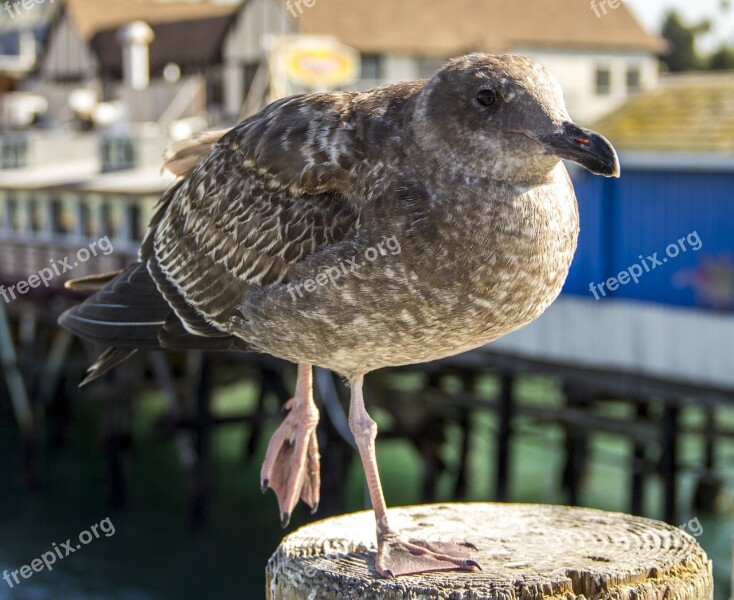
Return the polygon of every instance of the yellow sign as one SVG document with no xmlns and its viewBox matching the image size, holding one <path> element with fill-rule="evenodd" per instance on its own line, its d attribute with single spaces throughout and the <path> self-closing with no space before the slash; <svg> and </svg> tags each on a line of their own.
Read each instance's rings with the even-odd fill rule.
<svg viewBox="0 0 734 600">
<path fill-rule="evenodd" d="M 360 78 L 360 59 L 358 51 L 347 46 L 327 40 L 307 40 L 293 43 L 284 48 L 285 65 L 288 78 L 295 84 L 312 89 L 324 89 L 335 88 L 351 84 Z"/>
</svg>

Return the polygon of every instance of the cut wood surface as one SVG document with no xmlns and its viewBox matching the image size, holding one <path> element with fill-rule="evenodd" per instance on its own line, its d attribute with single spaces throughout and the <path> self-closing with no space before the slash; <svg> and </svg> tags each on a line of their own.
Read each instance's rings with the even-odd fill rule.
<svg viewBox="0 0 734 600">
<path fill-rule="evenodd" d="M 560 506 L 504 504 L 440 504 L 391 509 L 392 526 L 410 537 L 431 540 L 461 540 L 479 547 L 473 557 L 484 570 L 472 573 L 433 573 L 390 580 L 379 577 L 373 568 L 376 548 L 374 519 L 370 511 L 333 518 L 308 525 L 287 536 L 268 562 L 266 596 L 269 600 L 436 600 L 511 600 L 518 599 L 597 600 L 712 600 L 713 586 L 711 563 L 695 539 L 680 529 L 664 523 L 623 514 Z"/>
</svg>

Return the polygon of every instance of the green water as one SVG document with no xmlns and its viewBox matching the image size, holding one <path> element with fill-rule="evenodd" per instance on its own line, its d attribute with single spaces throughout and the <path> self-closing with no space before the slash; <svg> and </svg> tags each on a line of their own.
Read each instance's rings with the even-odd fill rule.
<svg viewBox="0 0 734 600">
<path fill-rule="evenodd" d="M 174 444 L 158 435 L 153 422 L 165 410 L 159 398 L 142 399 L 136 412 L 133 449 L 126 467 L 130 488 L 130 505 L 124 512 L 113 512 L 106 505 L 106 478 L 101 431 L 103 413 L 100 401 L 77 403 L 73 440 L 61 450 L 46 447 L 41 488 L 29 493 L 21 483 L 17 454 L 17 435 L 7 412 L 0 415 L 0 462 L 3 466 L 0 485 L 0 571 L 17 569 L 51 549 L 53 542 L 61 543 L 109 517 L 115 528 L 114 536 L 102 536 L 54 565 L 54 570 L 35 573 L 12 589 L 0 579 L 0 599 L 145 600 L 181 600 L 263 598 L 264 564 L 282 536 L 273 495 L 262 496 L 258 489 L 259 460 L 247 465 L 241 457 L 245 431 L 237 427 L 220 430 L 215 439 L 216 472 L 208 528 L 193 533 L 187 523 L 187 502 L 190 479 L 178 461 Z M 522 435 L 515 447 L 512 488 L 512 500 L 551 503 L 564 501 L 558 486 L 562 447 L 560 430 L 527 422 L 520 425 Z M 617 440 L 600 435 L 593 444 L 594 470 L 585 485 L 584 505 L 611 510 L 625 510 L 627 494 L 625 465 L 627 450 Z M 734 518 L 726 506 L 718 515 L 693 515 L 685 505 L 693 486 L 693 476 L 685 476 L 680 519 L 698 517 L 704 532 L 698 539 L 714 561 L 718 600 L 728 600 Z M 388 502 L 394 505 L 417 502 L 420 486 L 418 458 L 413 449 L 400 441 L 383 442 L 379 451 Z M 494 421 L 489 414 L 478 414 L 474 422 L 470 500 L 490 499 L 493 465 Z M 253 399 L 250 386 L 224 390 L 216 399 L 218 413 L 246 408 Z M 363 508 L 362 474 L 355 461 L 347 484 L 350 508 Z M 718 448 L 731 493 L 734 480 L 734 443 Z M 553 401 L 555 391 L 535 381 L 526 381 L 522 391 L 527 397 Z M 693 440 L 683 440 L 683 462 L 696 462 L 700 451 Z M 650 486 L 648 516 L 658 517 L 660 488 Z M 456 459 L 457 430 L 450 434 L 445 457 L 450 464 Z M 304 511 L 295 516 L 292 528 L 307 521 Z M 451 481 L 440 481 L 446 499 Z M 686 418 L 694 422 L 700 415 L 693 409 Z"/>
</svg>

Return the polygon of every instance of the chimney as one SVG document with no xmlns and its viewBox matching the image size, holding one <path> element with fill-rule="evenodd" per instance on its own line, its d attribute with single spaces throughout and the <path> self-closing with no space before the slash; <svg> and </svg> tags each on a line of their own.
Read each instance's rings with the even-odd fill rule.
<svg viewBox="0 0 734 600">
<path fill-rule="evenodd" d="M 150 75 L 149 52 L 149 46 L 155 38 L 154 33 L 148 24 L 142 21 L 135 21 L 119 29 L 118 39 L 123 47 L 123 75 L 126 86 L 130 89 L 136 91 L 143 91 L 148 88 Z"/>
</svg>

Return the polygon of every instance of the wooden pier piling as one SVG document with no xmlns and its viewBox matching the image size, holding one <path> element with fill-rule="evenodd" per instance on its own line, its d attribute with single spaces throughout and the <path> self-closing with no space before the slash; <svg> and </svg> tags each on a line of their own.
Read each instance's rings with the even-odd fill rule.
<svg viewBox="0 0 734 600">
<path fill-rule="evenodd" d="M 374 569 L 375 527 L 372 512 L 355 513 L 310 524 L 287 536 L 268 563 L 266 593 L 267 600 L 516 600 L 641 600 L 665 598 L 673 600 L 711 600 L 713 593 L 711 563 L 695 539 L 680 529 L 664 523 L 623 514 L 559 506 L 503 504 L 444 504 L 393 509 L 389 512 L 394 526 L 412 538 L 468 541 L 480 548 L 473 557 L 484 570 L 472 573 L 434 573 L 391 580 L 378 577 Z"/>
</svg>

